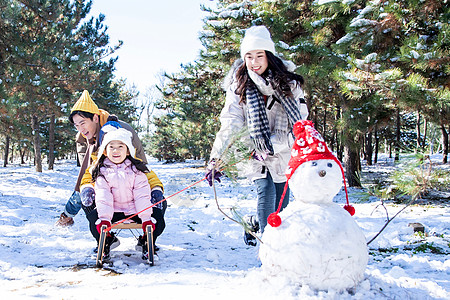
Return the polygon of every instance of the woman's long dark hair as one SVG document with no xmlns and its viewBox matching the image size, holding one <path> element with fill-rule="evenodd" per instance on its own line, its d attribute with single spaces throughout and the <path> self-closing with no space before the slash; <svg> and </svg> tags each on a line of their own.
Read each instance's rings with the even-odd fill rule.
<svg viewBox="0 0 450 300">
<path fill-rule="evenodd" d="M 104 165 L 104 160 L 105 160 L 107 156 L 105 155 L 100 154 L 100 157 L 92 170 L 92 182 L 95 182 L 98 177 L 100 176 L 104 177 L 104 176 L 100 171 L 101 167 L 108 167 Z M 149 171 L 145 163 L 141 160 L 131 157 L 131 155 L 127 155 L 126 159 L 129 159 L 136 169 L 144 173 L 148 173 Z"/>
<path fill-rule="evenodd" d="M 292 96 L 292 92 L 289 85 L 290 81 L 294 81 L 298 84 L 303 85 L 304 83 L 304 79 L 301 75 L 288 71 L 286 66 L 281 59 L 276 56 L 270 51 L 265 51 L 268 62 L 268 67 L 262 75 L 266 80 L 269 75 L 269 69 L 271 72 L 271 80 L 272 86 L 274 90 L 280 90 L 284 92 L 286 96 Z M 242 65 L 238 68 L 236 72 L 237 86 L 235 93 L 240 96 L 241 103 L 246 103 L 246 90 L 248 86 L 254 85 L 253 81 L 249 77 L 246 65 L 244 60 Z"/>
</svg>

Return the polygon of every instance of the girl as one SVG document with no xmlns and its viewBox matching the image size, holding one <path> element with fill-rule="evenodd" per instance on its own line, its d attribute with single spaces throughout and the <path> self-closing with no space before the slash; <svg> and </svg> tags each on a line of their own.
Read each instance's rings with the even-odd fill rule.
<svg viewBox="0 0 450 300">
<path fill-rule="evenodd" d="M 301 86 L 304 82 L 303 77 L 288 70 L 288 66 L 281 59 L 274 55 L 275 48 L 269 32 L 265 26 L 255 26 L 246 30 L 245 36 L 241 44 L 241 56 L 242 60 L 238 60 L 230 72 L 225 84 L 226 92 L 226 102 L 220 116 L 221 128 L 217 134 L 210 156 L 212 158 L 207 168 L 207 179 L 212 184 L 211 171 L 214 167 L 217 171 L 216 161 L 221 155 L 221 149 L 225 149 L 234 134 L 244 127 L 248 129 L 249 134 L 247 138 L 254 149 L 254 158 L 250 163 L 249 169 L 244 171 L 246 176 L 256 184 L 258 197 L 257 204 L 257 217 L 259 224 L 252 217 L 249 221 L 257 232 L 259 227 L 262 234 L 267 223 L 267 216 L 276 210 L 282 194 L 286 180 L 285 172 L 290 156 L 291 147 L 294 140 L 292 136 L 292 128 L 296 121 L 307 118 L 308 112 Z M 254 237 L 246 232 L 244 238 L 246 243 L 250 245 L 256 245 Z M 288 190 L 282 204 L 283 209 L 288 204 L 289 194 Z M 216 171 L 216 180 L 222 175 Z"/>
<path fill-rule="evenodd" d="M 155 243 L 156 238 L 163 232 L 165 225 L 161 209 L 155 207 L 145 210 L 152 205 L 151 198 L 151 190 L 145 173 L 149 172 L 144 162 L 134 158 L 135 154 L 135 149 L 132 144 L 132 135 L 124 127 L 109 131 L 105 134 L 98 152 L 100 156 L 92 170 L 92 177 L 95 184 L 95 201 L 98 213 L 97 230 L 100 232 L 102 225 L 106 225 L 110 227 L 112 223 L 116 222 L 136 213 L 140 212 L 139 215 L 132 218 L 136 223 L 142 223 L 142 227 L 144 231 L 144 235 L 139 237 L 138 245 L 142 246 L 143 256 L 146 260 L 147 254 L 145 229 L 147 225 L 151 225 L 154 231 L 152 243 Z M 110 247 L 116 238 L 109 234 L 106 239 L 105 246 L 105 257 L 109 256 Z"/>
</svg>

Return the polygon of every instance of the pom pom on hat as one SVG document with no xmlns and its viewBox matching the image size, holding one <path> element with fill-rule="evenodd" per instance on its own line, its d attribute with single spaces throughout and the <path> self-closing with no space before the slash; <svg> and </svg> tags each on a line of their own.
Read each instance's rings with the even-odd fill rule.
<svg viewBox="0 0 450 300">
<path fill-rule="evenodd" d="M 344 207 L 345 211 L 346 209 L 350 214 L 352 217 L 355 213 L 355 208 L 353 206 L 349 205 L 345 205 Z"/>
<path fill-rule="evenodd" d="M 280 204 L 276 212 L 270 215 L 267 222 L 273 227 L 277 227 L 281 225 L 281 219 L 278 215 L 281 208 L 282 200 L 287 189 L 288 181 L 300 165 L 305 162 L 314 160 L 327 159 L 334 160 L 340 167 L 344 183 L 344 187 L 346 195 L 347 204 L 343 207 L 353 216 L 355 212 L 354 207 L 349 204 L 348 195 L 344 171 L 342 166 L 338 159 L 334 156 L 328 148 L 323 138 L 314 127 L 314 124 L 308 120 L 299 120 L 294 126 L 293 130 L 295 137 L 295 141 L 291 151 L 291 158 L 288 164 L 288 167 L 286 172 L 287 180 L 283 194 L 280 200 Z"/>
<path fill-rule="evenodd" d="M 269 215 L 267 220 L 269 225 L 270 224 L 273 227 L 278 227 L 280 226 L 282 222 L 280 217 L 277 212 L 274 212 Z"/>
<path fill-rule="evenodd" d="M 123 142 L 127 146 L 130 153 L 131 157 L 135 157 L 135 149 L 132 143 L 132 133 L 129 131 L 123 128 L 118 128 L 114 129 L 114 127 L 110 125 L 108 125 L 109 131 L 104 134 L 103 139 L 100 146 L 98 150 L 98 157 L 100 158 L 103 154 L 105 150 L 107 145 L 112 141 L 119 141 Z"/>
<path fill-rule="evenodd" d="M 77 111 L 81 111 L 99 115 L 100 113 L 98 107 L 95 103 L 90 96 L 88 91 L 84 90 L 80 98 L 79 99 L 72 108 L 70 112 Z"/>
<path fill-rule="evenodd" d="M 241 57 L 244 61 L 245 54 L 250 51 L 257 50 L 266 50 L 271 52 L 275 55 L 275 48 L 274 43 L 271 38 L 271 34 L 265 26 L 252 26 L 246 30 L 245 35 L 241 43 Z"/>
</svg>

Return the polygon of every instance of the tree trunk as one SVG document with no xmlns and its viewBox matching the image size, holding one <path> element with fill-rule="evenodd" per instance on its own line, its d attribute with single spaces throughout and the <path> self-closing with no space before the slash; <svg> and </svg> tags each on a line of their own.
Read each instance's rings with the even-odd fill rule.
<svg viewBox="0 0 450 300">
<path fill-rule="evenodd" d="M 11 144 L 10 150 L 11 152 L 9 156 L 9 161 L 12 165 L 14 161 L 14 142 L 11 138 L 10 144 Z"/>
<path fill-rule="evenodd" d="M 361 156 L 362 160 L 366 160 L 367 162 L 367 145 L 366 140 L 367 142 L 367 136 L 365 135 L 363 135 L 362 139 L 362 143 Z"/>
<path fill-rule="evenodd" d="M 330 140 L 329 144 L 329 148 L 331 151 L 332 152 L 336 151 L 335 150 L 336 134 L 336 133 L 335 129 L 333 129 Z"/>
<path fill-rule="evenodd" d="M 36 172 L 42 172 L 41 148 L 41 143 L 39 129 L 39 123 L 37 115 L 33 115 L 32 118 L 33 141 L 34 151 L 34 159 L 36 168 Z"/>
<path fill-rule="evenodd" d="M 4 160 L 3 167 L 6 167 L 8 162 L 9 152 L 9 148 L 10 138 L 8 134 L 6 137 L 4 152 Z"/>
<path fill-rule="evenodd" d="M 374 164 L 376 164 L 378 160 L 379 144 L 379 140 L 377 124 L 376 122 L 374 129 L 375 144 L 374 159 Z"/>
<path fill-rule="evenodd" d="M 448 144 L 449 140 L 448 133 L 446 130 L 444 125 L 442 123 L 441 127 L 442 137 L 443 158 L 442 162 L 445 164 L 448 162 Z"/>
<path fill-rule="evenodd" d="M 417 112 L 416 130 L 417 139 L 416 140 L 416 147 L 415 152 L 417 153 L 421 147 L 422 145 L 421 134 L 420 129 L 421 117 L 420 112 Z"/>
<path fill-rule="evenodd" d="M 324 113 L 322 127 L 323 125 L 323 131 L 322 135 L 326 142 L 327 139 L 326 136 L 326 127 L 327 111 L 325 106 L 324 109 Z"/>
<path fill-rule="evenodd" d="M 317 106 L 314 110 L 313 122 L 315 125 L 316 127 L 318 123 L 318 118 L 317 114 L 318 116 L 317 110 Z"/>
<path fill-rule="evenodd" d="M 337 157 L 341 162 L 343 159 L 343 152 L 341 142 L 340 135 L 335 125 L 336 138 L 336 149 Z M 340 120 L 341 116 L 341 108 L 342 107 L 338 106 L 335 108 L 337 109 L 336 114 L 336 120 L 335 124 Z"/>
<path fill-rule="evenodd" d="M 424 118 L 424 134 L 422 140 L 422 146 L 421 144 L 422 150 L 425 150 L 426 145 L 427 131 L 428 126 L 428 122 L 426 118 Z"/>
<path fill-rule="evenodd" d="M 397 161 L 399 161 L 400 152 L 400 148 L 401 138 L 400 139 L 401 129 L 400 114 L 400 110 L 401 109 L 397 108 L 396 117 L 396 137 L 395 152 L 395 156 L 394 160 Z"/>
<path fill-rule="evenodd" d="M 361 187 L 361 184 L 359 178 L 359 174 L 361 169 L 360 162 L 360 157 L 358 151 L 351 149 L 348 145 L 344 145 L 344 164 L 346 169 L 346 173 L 347 183 L 349 187 Z"/>
<path fill-rule="evenodd" d="M 55 155 L 55 114 L 52 114 L 50 119 L 49 130 L 49 145 L 48 164 L 48 168 L 49 170 L 53 170 L 54 166 Z"/>
<path fill-rule="evenodd" d="M 373 148 L 372 137 L 372 131 L 371 131 L 367 134 L 366 139 L 366 157 L 367 165 L 372 165 Z"/>
<path fill-rule="evenodd" d="M 20 149 L 19 151 L 21 159 L 21 163 L 22 165 L 25 164 L 25 160 L 24 159 L 26 151 L 26 149 Z"/>
</svg>

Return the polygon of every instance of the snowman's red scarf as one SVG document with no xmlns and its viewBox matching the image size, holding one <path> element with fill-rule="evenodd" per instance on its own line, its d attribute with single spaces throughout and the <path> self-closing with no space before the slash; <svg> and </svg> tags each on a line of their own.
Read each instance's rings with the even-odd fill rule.
<svg viewBox="0 0 450 300">
<path fill-rule="evenodd" d="M 295 170 L 293 170 L 290 174 L 286 181 L 283 193 L 280 199 L 280 201 L 276 212 L 272 213 L 268 216 L 268 223 L 273 227 L 278 227 L 280 226 L 282 222 L 280 217 L 279 214 L 280 211 L 282 206 L 283 200 L 287 191 L 288 185 L 288 183 L 291 177 Z M 354 207 L 349 204 L 348 194 L 345 176 L 344 170 L 339 160 L 333 156 L 328 159 L 332 159 L 337 162 L 341 170 L 346 197 L 346 203 L 347 203 L 344 207 L 344 209 L 348 211 L 352 216 L 354 215 L 355 211 Z M 315 159 L 310 159 L 313 160 Z"/>
</svg>

